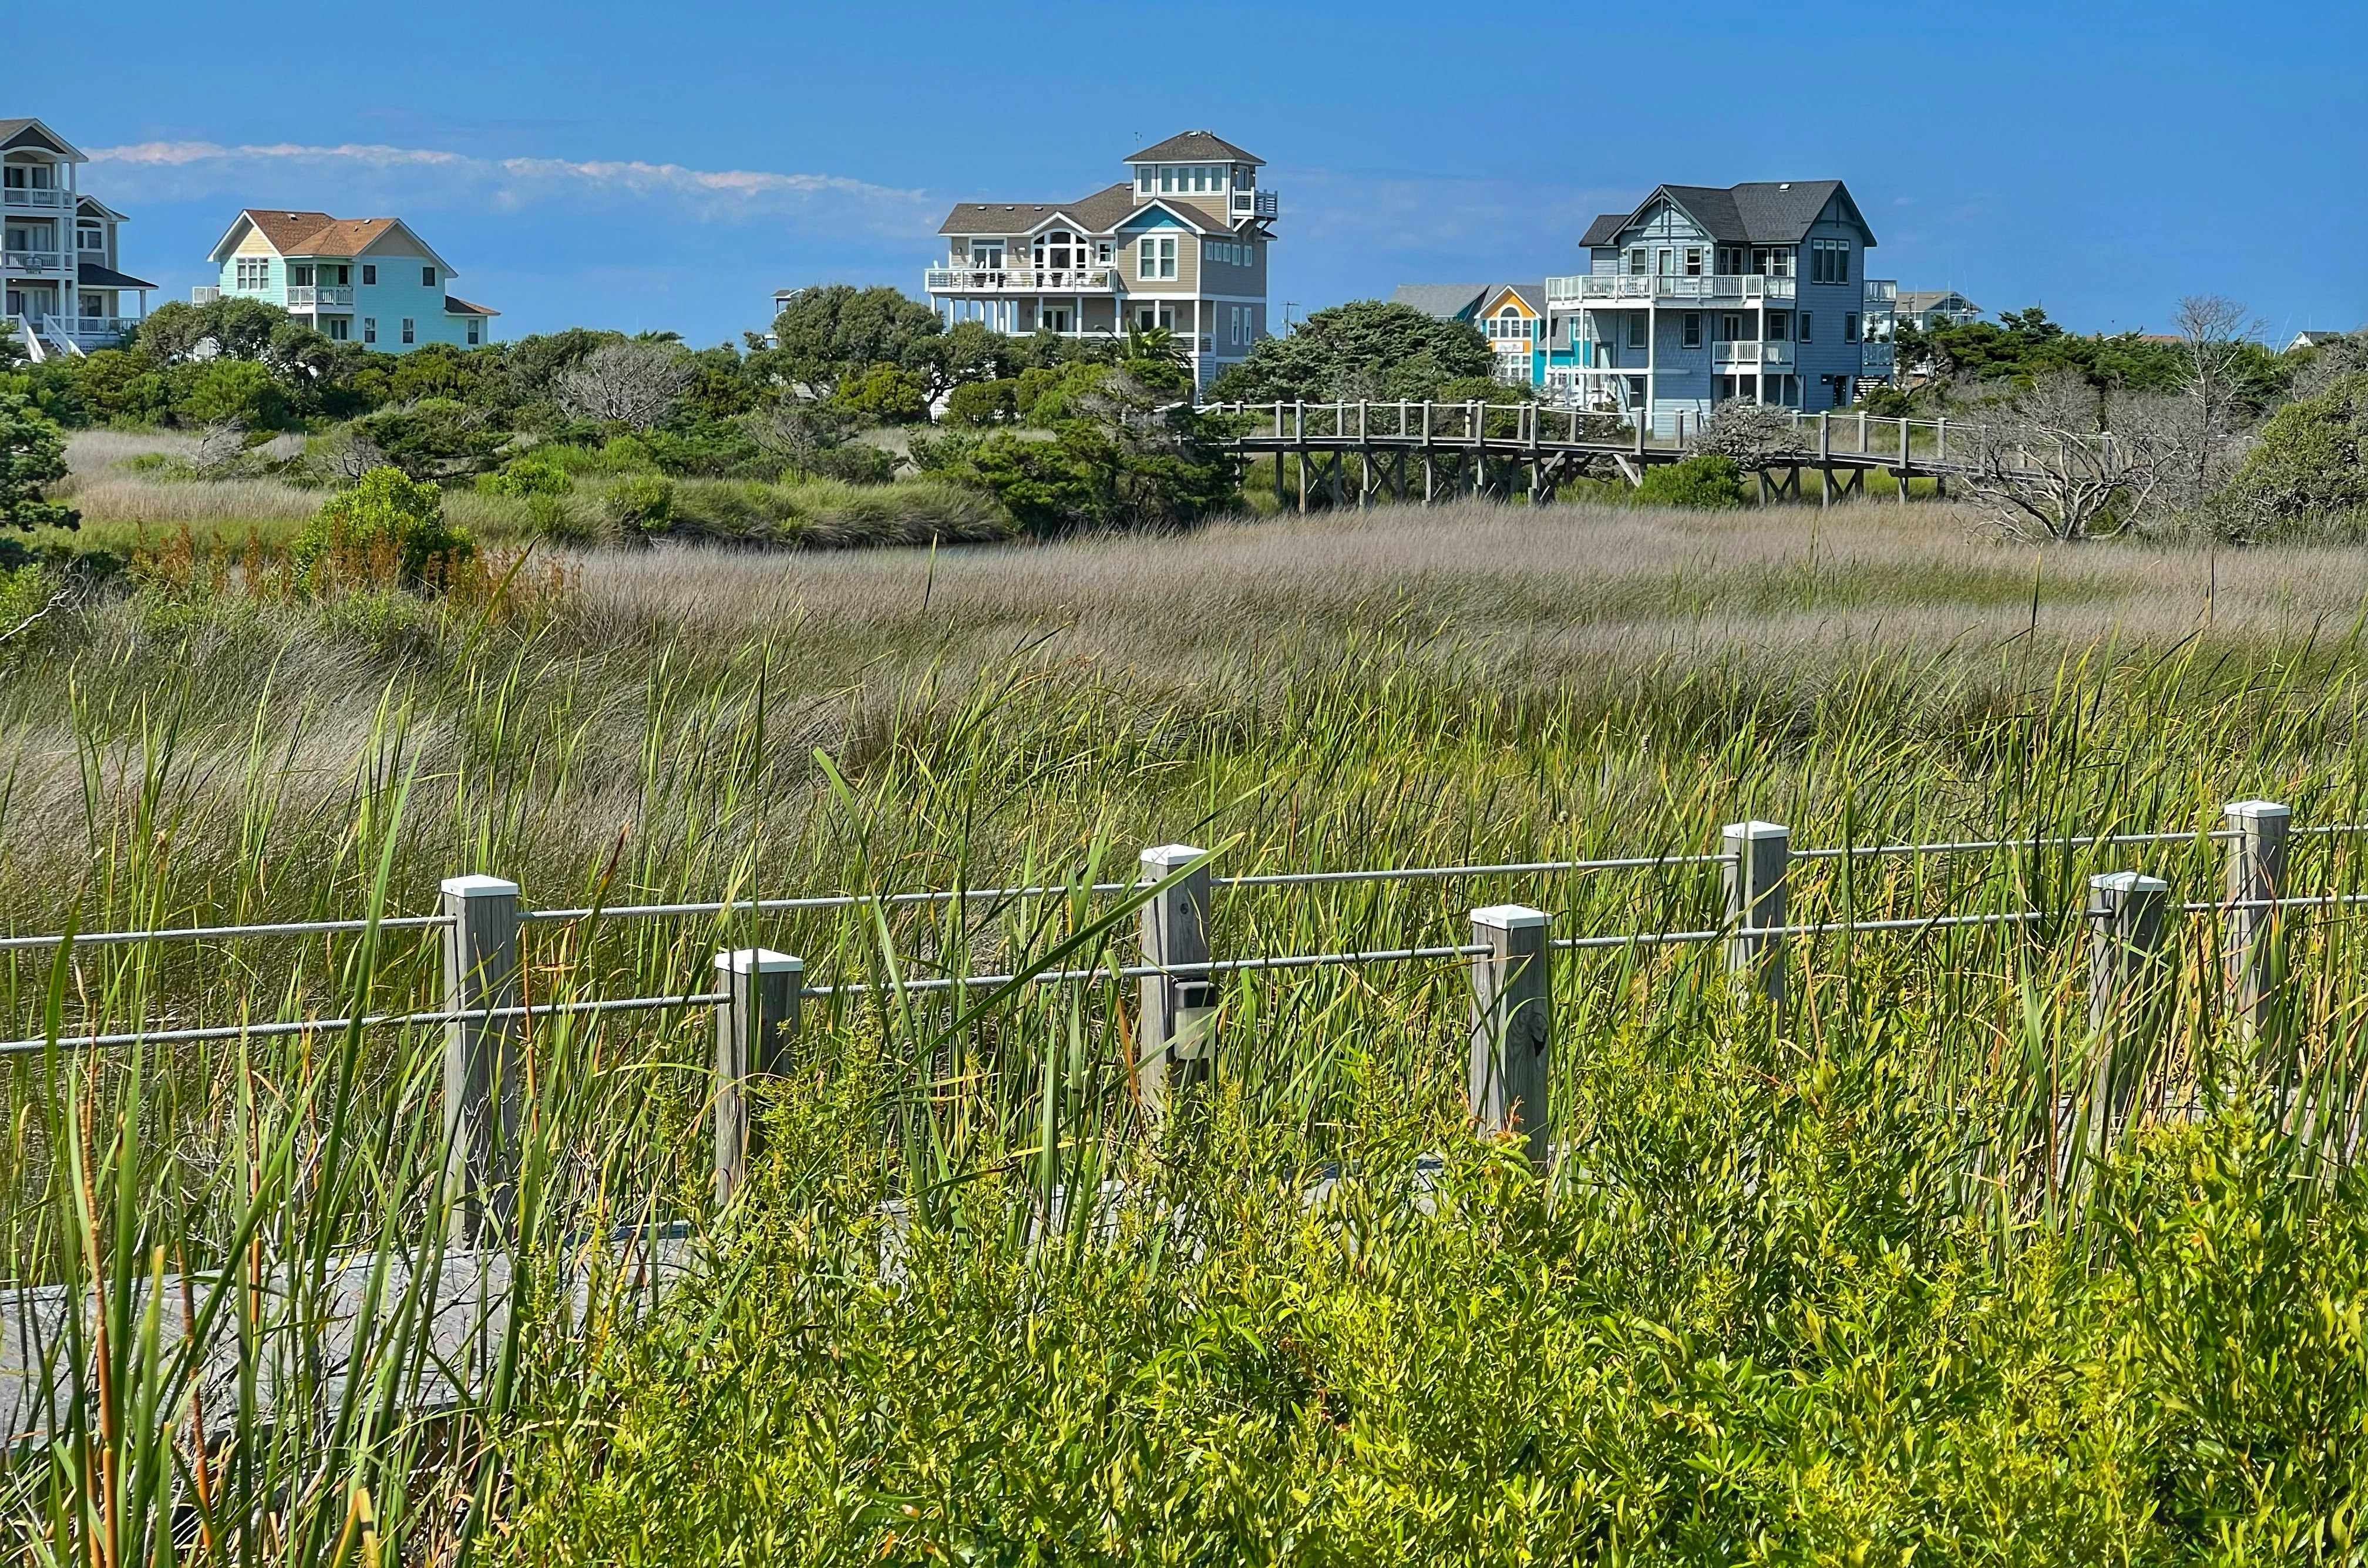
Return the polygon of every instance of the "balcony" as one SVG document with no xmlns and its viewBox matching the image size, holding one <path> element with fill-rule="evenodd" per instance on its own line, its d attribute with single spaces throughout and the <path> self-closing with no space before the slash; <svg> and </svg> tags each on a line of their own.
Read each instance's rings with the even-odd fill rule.
<svg viewBox="0 0 2368 1568">
<path fill-rule="evenodd" d="M 1279 193 L 1274 190 L 1237 190 L 1231 193 L 1229 211 L 1234 219 L 1252 218 L 1271 220 L 1279 217 Z"/>
<path fill-rule="evenodd" d="M 353 291 L 350 286 L 290 286 L 285 290 L 285 305 L 290 311 L 316 312 L 326 309 L 350 309 L 353 304 Z"/>
<path fill-rule="evenodd" d="M 11 248 L 0 252 L 0 268 L 12 275 L 32 274 L 53 275 L 68 271 L 70 264 L 64 252 L 50 250 L 22 250 Z"/>
<path fill-rule="evenodd" d="M 0 189 L 0 208 L 25 210 L 60 210 L 71 205 L 74 193 L 59 187 L 10 187 Z"/>
<path fill-rule="evenodd" d="M 1898 290 L 1896 279 L 1865 278 L 1863 282 L 1863 307 L 1870 312 L 1888 312 L 1896 309 Z"/>
<path fill-rule="evenodd" d="M 1738 340 L 1713 343 L 1713 364 L 1719 368 L 1749 370 L 1761 369 L 1778 370 L 1790 369 L 1795 363 L 1793 345 L 1789 342 Z"/>
<path fill-rule="evenodd" d="M 1796 278 L 1784 275 L 1723 275 L 1622 274 L 1618 275 L 1578 275 L 1547 278 L 1546 283 L 1549 303 L 1587 305 L 1603 302 L 1727 304 L 1751 305 L 1764 301 L 1790 301 L 1796 297 Z"/>
<path fill-rule="evenodd" d="M 1861 345 L 1861 374 L 1868 376 L 1890 376 L 1896 368 L 1896 348 L 1892 343 L 1869 341 Z"/>
<path fill-rule="evenodd" d="M 1005 267 L 953 267 L 926 270 L 925 290 L 931 293 L 1116 292 L 1118 285 L 1118 268 L 1109 266 L 1066 269 L 1041 268 L 1024 266 Z"/>
</svg>

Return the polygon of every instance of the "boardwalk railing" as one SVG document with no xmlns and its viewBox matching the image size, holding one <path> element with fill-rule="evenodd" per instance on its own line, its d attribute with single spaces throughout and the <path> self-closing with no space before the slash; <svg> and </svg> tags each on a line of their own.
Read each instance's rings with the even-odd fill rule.
<svg viewBox="0 0 2368 1568">
<path fill-rule="evenodd" d="M 1692 450 L 1702 419 L 1680 412 L 1656 422 L 1625 410 L 1523 403 L 1340 402 L 1211 404 L 1206 411 L 1233 420 L 1232 446 L 1243 457 L 1272 456 L 1278 504 L 1292 505 L 1283 458 L 1295 459 L 1298 509 L 1306 510 L 1313 488 L 1325 489 L 1332 505 L 1367 505 L 1374 495 L 1428 502 L 1460 494 L 1508 495 L 1524 471 L 1532 500 L 1549 499 L 1557 487 L 1605 462 L 1636 484 L 1647 466 L 1680 460 Z M 1910 479 L 1926 478 L 1943 495 L 1949 482 L 1979 474 L 2037 477 L 2024 458 L 1994 450 L 1991 427 L 1942 418 L 1879 417 L 1861 412 L 1785 410 L 1792 436 L 1788 447 L 1747 464 L 1761 480 L 1762 494 L 1799 495 L 1801 473 L 1812 468 L 1824 473 L 1823 500 L 1862 491 L 1869 472 L 1892 475 L 1905 502 Z M 1351 494 L 1348 459 L 1358 459 Z"/>
<path fill-rule="evenodd" d="M 0 937 L 0 952 L 378 931 L 434 930 L 440 949 L 441 1006 L 433 1009 L 154 1028 L 97 1029 L 0 1040 L 0 1055 L 360 1030 L 438 1028 L 446 1031 L 444 1123 L 455 1189 L 471 1194 L 452 1221 L 456 1241 L 499 1232 L 509 1182 L 501 1128 L 523 1020 L 558 1016 L 711 1009 L 717 1028 L 712 1092 L 717 1199 L 726 1201 L 744 1176 L 752 1142 L 746 1088 L 783 1065 L 807 1001 L 1134 983 L 1139 991 L 1137 1080 L 1146 1111 L 1156 1117 L 1217 1061 L 1224 979 L 1260 972 L 1469 960 L 1474 1003 L 1468 1096 L 1478 1126 L 1527 1138 L 1543 1158 L 1547 1065 L 1553 1046 L 1551 973 L 1556 953 L 1724 944 L 1725 969 L 1743 990 L 1780 1014 L 1788 1006 L 1788 941 L 2084 920 L 2089 926 L 2092 1028 L 2105 1030 L 2161 962 L 2173 915 L 2218 915 L 2224 924 L 2226 1004 L 2243 1028 L 2255 1028 L 2272 993 L 2269 955 L 2283 910 L 2341 908 L 2368 901 L 2368 893 L 2289 894 L 2286 883 L 2293 838 L 2368 834 L 2368 824 L 2294 828 L 2283 804 L 2249 800 L 2227 805 L 2220 829 L 1793 847 L 1789 827 L 1755 820 L 1728 824 L 1716 852 L 1216 876 L 1214 855 L 1186 844 L 1144 850 L 1134 880 L 1087 883 L 526 910 L 516 883 L 482 874 L 447 880 L 437 915 Z M 1008 904 L 1020 899 L 1123 899 L 1113 919 L 1139 910 L 1140 961 L 1014 966 L 1003 971 L 861 980 L 811 975 L 801 957 L 757 947 L 717 952 L 712 972 L 670 994 L 532 1002 L 521 999 L 522 933 L 536 923 Z M 1505 902 L 1471 908 L 1467 941 L 1353 949 L 1223 955 L 1212 942 L 1214 899 L 1282 888 L 1453 880 L 1472 883 L 1575 874 L 1721 868 L 1724 916 L 1692 927 L 1554 935 L 1548 911 Z M 1943 910 L 1904 917 L 1795 921 L 1792 893 L 1796 864 L 2205 843 L 2223 846 L 2226 881 L 2220 897 L 2178 901 L 2165 881 L 2130 869 L 2091 875 L 2081 909 Z"/>
</svg>

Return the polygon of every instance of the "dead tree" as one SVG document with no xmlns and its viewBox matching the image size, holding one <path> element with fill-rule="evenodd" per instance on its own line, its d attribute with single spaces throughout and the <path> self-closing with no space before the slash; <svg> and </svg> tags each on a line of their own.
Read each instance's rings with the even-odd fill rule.
<svg viewBox="0 0 2368 1568">
<path fill-rule="evenodd" d="M 2077 373 L 2062 372 L 2044 377 L 2007 403 L 1975 434 L 1968 487 L 1974 497 L 1990 505 L 1997 526 L 2019 537 L 2078 540 L 2123 532 L 2144 516 L 2169 480 L 2181 477 L 2192 455 L 2178 399 L 2099 392 Z"/>
<path fill-rule="evenodd" d="M 559 402 L 572 416 L 609 423 L 620 423 L 641 432 L 663 422 L 677 411 L 696 373 L 689 355 L 677 344 L 629 341 L 604 345 L 558 378 Z"/>
</svg>

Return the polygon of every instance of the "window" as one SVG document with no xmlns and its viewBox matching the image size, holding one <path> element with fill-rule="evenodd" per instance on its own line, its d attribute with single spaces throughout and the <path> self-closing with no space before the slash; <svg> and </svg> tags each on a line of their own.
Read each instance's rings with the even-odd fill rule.
<svg viewBox="0 0 2368 1568">
<path fill-rule="evenodd" d="M 1816 239 L 1811 242 L 1811 282 L 1826 284 L 1847 284 L 1850 280 L 1850 244 L 1847 239 Z"/>
<path fill-rule="evenodd" d="M 1804 344 L 1813 342 L 1813 312 L 1804 311 L 1799 313 L 1799 324 L 1798 341 Z"/>
<path fill-rule="evenodd" d="M 1163 194 L 1173 193 L 1175 170 L 1169 166 L 1162 165 L 1158 169 L 1158 189 Z"/>
<path fill-rule="evenodd" d="M 1627 347 L 1633 349 L 1645 349 L 1648 345 L 1648 316 L 1645 312 L 1627 312 Z"/>
<path fill-rule="evenodd" d="M 1700 248 L 1688 248 L 1684 254 L 1685 275 L 1691 277 L 1698 277 L 1702 275 L 1704 267 L 1704 252 Z"/>
<path fill-rule="evenodd" d="M 1843 340 L 1846 344 L 1858 342 L 1860 337 L 1860 318 L 1858 312 L 1845 312 L 1843 320 Z"/>
<path fill-rule="evenodd" d="M 327 336 L 333 340 L 343 341 L 348 339 L 350 327 L 350 318 L 340 316 L 326 317 L 324 324 Z"/>
<path fill-rule="evenodd" d="M 422 267 L 422 287 L 434 288 L 438 283 L 437 269 L 431 266 Z"/>
<path fill-rule="evenodd" d="M 1771 312 L 1766 313 L 1762 336 L 1768 341 L 1776 342 L 1785 341 L 1789 335 L 1790 318 L 1784 312 Z"/>
<path fill-rule="evenodd" d="M 1150 194 L 1154 188 L 1155 172 L 1150 166 L 1138 168 L 1138 190 L 1144 194 Z"/>
<path fill-rule="evenodd" d="M 1630 247 L 1627 253 L 1627 269 L 1630 275 L 1642 276 L 1647 272 L 1647 253 L 1644 247 Z"/>
<path fill-rule="evenodd" d="M 404 344 L 408 345 L 416 343 L 416 318 L 402 318 L 401 324 L 400 341 Z"/>
<path fill-rule="evenodd" d="M 973 267 L 988 270 L 1000 270 L 1004 265 L 1004 245 L 1001 240 L 973 240 L 971 247 L 971 263 Z M 370 269 L 365 267 L 366 282 Z"/>
<path fill-rule="evenodd" d="M 1681 346 L 1688 348 L 1699 348 L 1702 345 L 1702 316 L 1696 312 L 1683 314 L 1681 325 Z"/>
<path fill-rule="evenodd" d="M 1100 241 L 1096 243 L 1095 250 L 1097 263 L 1108 266 L 1114 258 L 1114 243 L 1110 241 Z"/>
<path fill-rule="evenodd" d="M 257 257 L 241 257 L 234 261 L 234 288 L 241 290 L 262 290 L 268 287 L 268 259 Z"/>
<path fill-rule="evenodd" d="M 1719 317 L 1718 327 L 1718 336 L 1721 341 L 1742 341 L 1744 335 L 1743 315 L 1739 312 L 1725 312 Z"/>
<path fill-rule="evenodd" d="M 79 249 L 86 251 L 103 251 L 105 244 L 104 232 L 99 224 L 85 222 L 77 225 L 77 243 Z"/>
<path fill-rule="evenodd" d="M 361 283 L 367 286 L 374 286 L 377 282 L 377 267 L 372 264 L 364 264 L 361 267 Z"/>
<path fill-rule="evenodd" d="M 376 317 L 363 317 L 362 322 L 362 341 L 366 344 L 375 344 L 378 340 L 378 330 Z M 371 268 L 365 268 L 366 277 Z"/>
<path fill-rule="evenodd" d="M 1174 279 L 1178 276 L 1176 237 L 1172 235 L 1145 235 L 1138 243 L 1137 278 L 1147 280 Z"/>
<path fill-rule="evenodd" d="M 341 287 L 347 286 L 350 281 L 350 267 L 343 265 L 323 267 L 319 269 L 321 281 L 325 284 Z"/>
<path fill-rule="evenodd" d="M 471 346 L 478 346 L 482 340 L 483 322 L 472 318 L 468 321 L 466 328 L 466 343 Z"/>
<path fill-rule="evenodd" d="M 289 279 L 291 287 L 312 287 L 314 282 L 314 268 L 312 265 L 299 264 L 289 267 Z"/>
<path fill-rule="evenodd" d="M 1174 307 L 1170 305 L 1142 306 L 1138 311 L 1138 329 L 1146 332 L 1157 329 L 1174 330 Z"/>
</svg>

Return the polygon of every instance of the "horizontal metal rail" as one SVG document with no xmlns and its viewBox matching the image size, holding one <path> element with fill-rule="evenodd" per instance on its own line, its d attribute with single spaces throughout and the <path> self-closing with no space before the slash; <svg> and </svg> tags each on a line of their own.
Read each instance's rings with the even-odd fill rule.
<svg viewBox="0 0 2368 1568">
<path fill-rule="evenodd" d="M 569 921 L 591 917 L 654 917 L 721 914 L 739 912 L 768 913 L 978 901 L 1008 901 L 1026 898 L 1064 896 L 1079 891 L 1097 895 L 1128 892 L 1139 884 L 1129 882 L 1097 882 L 1079 886 L 1048 885 L 997 889 L 962 889 L 884 894 L 838 894 L 673 903 L 580 907 L 523 912 L 520 916 L 522 923 Z"/>
<path fill-rule="evenodd" d="M 60 934 L 0 938 L 0 951 L 54 947 L 72 941 L 74 946 L 162 942 L 175 940 L 227 938 L 242 937 L 360 932 L 374 927 L 381 930 L 421 928 L 451 925 L 450 915 L 391 916 L 380 920 L 358 919 L 164 928 L 136 931 Z"/>
<path fill-rule="evenodd" d="M 1420 880 L 1486 875 L 1516 875 L 1727 863 L 1735 857 L 1722 853 L 1695 854 L 1578 860 L 1359 869 L 1335 871 L 1257 874 L 1211 879 L 1216 887 L 1258 887 L 1307 885 L 1341 882 Z"/>
<path fill-rule="evenodd" d="M 1088 969 L 975 976 L 931 977 L 916 981 L 887 983 L 850 983 L 802 988 L 802 995 L 819 998 L 854 994 L 928 993 L 966 988 L 988 988 L 1018 983 L 1039 984 L 1072 983 L 1099 980 L 1121 981 L 1165 975 L 1198 975 L 1318 967 L 1354 963 L 1415 960 L 1476 956 L 1491 950 L 1483 943 L 1449 946 L 1294 955 L 1279 955 L 1162 965 L 1105 966 Z"/>
<path fill-rule="evenodd" d="M 453 1023 L 572 1015 L 659 1010 L 686 1006 L 719 1005 L 730 1001 L 729 993 L 701 993 L 655 997 L 638 997 L 515 1006 L 502 1008 L 363 1016 L 161 1030 L 138 1030 L 113 1034 L 63 1037 L 52 1042 L 47 1036 L 0 1042 L 0 1056 L 46 1051 L 53 1042 L 60 1050 L 79 1050 L 145 1043 L 180 1043 L 246 1038 L 274 1038 L 338 1029 L 444 1026 Z"/>
</svg>

